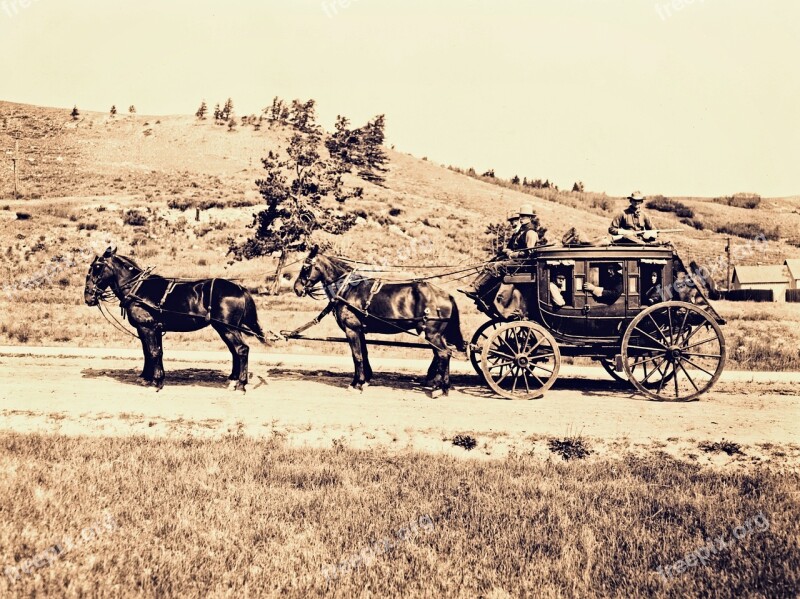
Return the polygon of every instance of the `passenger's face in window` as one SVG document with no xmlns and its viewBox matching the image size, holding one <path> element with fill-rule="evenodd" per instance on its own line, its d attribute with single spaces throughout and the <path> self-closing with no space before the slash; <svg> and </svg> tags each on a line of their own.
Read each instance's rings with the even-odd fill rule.
<svg viewBox="0 0 800 599">
<path fill-rule="evenodd" d="M 564 275 L 557 275 L 556 278 L 556 283 L 559 288 L 564 289 L 565 287 L 566 279 Z"/>
<path fill-rule="evenodd" d="M 654 272 L 654 273 L 651 274 L 651 284 L 656 284 L 658 281 L 658 274 Z"/>
</svg>

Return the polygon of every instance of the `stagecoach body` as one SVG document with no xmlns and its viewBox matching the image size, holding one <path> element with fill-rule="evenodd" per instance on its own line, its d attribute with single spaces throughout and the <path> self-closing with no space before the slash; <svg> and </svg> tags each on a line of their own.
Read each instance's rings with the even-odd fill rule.
<svg viewBox="0 0 800 599">
<path fill-rule="evenodd" d="M 598 360 L 614 379 L 629 381 L 637 389 L 654 399 L 683 401 L 695 399 L 713 385 L 721 373 L 725 359 L 724 339 L 719 326 L 725 322 L 713 309 L 699 286 L 693 294 L 698 303 L 683 300 L 695 286 L 672 245 L 539 247 L 526 260 L 506 263 L 501 293 L 507 299 L 513 295 L 512 311 L 504 313 L 495 304 L 481 308 L 490 319 L 476 331 L 469 347 L 471 360 L 478 374 L 500 395 L 510 398 L 539 398 L 556 380 L 561 356 L 580 356 Z M 619 297 L 599 299 L 583 288 L 586 282 L 603 287 L 614 285 Z M 565 283 L 560 292 L 564 303 L 554 301 L 552 285 L 557 274 L 564 275 Z M 609 268 L 621 271 L 621 282 L 609 280 Z"/>
</svg>

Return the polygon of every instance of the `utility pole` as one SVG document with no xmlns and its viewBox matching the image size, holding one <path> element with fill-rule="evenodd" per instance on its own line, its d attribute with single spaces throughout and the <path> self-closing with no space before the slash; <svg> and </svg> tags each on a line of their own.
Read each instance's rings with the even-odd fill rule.
<svg viewBox="0 0 800 599">
<path fill-rule="evenodd" d="M 18 141 L 19 140 L 15 139 L 15 146 L 14 153 L 12 158 L 13 168 L 14 190 L 14 199 L 16 200 L 18 199 L 17 176 L 17 164 L 19 152 L 19 146 Z"/>
<path fill-rule="evenodd" d="M 726 237 L 727 243 L 725 249 L 727 257 L 727 273 L 726 286 L 727 290 L 730 290 L 731 284 L 731 237 Z"/>
</svg>

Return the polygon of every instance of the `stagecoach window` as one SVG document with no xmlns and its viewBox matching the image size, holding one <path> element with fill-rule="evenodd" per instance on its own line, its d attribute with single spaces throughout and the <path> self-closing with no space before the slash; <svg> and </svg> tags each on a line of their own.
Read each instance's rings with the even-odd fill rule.
<svg viewBox="0 0 800 599">
<path fill-rule="evenodd" d="M 573 305 L 573 269 L 571 263 L 569 266 L 559 265 L 553 265 L 549 267 L 549 273 L 548 278 L 549 282 L 550 302 L 555 307 L 569 306 Z"/>
</svg>

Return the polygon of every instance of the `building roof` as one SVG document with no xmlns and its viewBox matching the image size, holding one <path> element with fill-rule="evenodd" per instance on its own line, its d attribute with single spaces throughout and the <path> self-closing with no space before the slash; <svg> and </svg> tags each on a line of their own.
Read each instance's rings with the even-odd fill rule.
<svg viewBox="0 0 800 599">
<path fill-rule="evenodd" d="M 783 272 L 783 265 L 766 265 L 762 266 L 737 266 L 734 268 L 733 279 L 741 284 L 772 283 L 786 283 L 787 279 Z"/>
<path fill-rule="evenodd" d="M 800 279 L 800 259 L 786 259 L 784 264 L 789 268 L 789 274 L 791 279 Z"/>
</svg>

